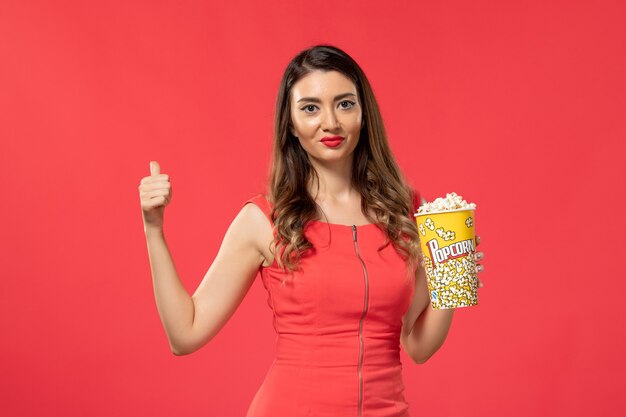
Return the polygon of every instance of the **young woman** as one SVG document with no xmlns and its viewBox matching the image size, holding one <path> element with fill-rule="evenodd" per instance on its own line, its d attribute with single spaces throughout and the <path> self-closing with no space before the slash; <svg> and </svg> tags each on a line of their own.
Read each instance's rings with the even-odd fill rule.
<svg viewBox="0 0 626 417">
<path fill-rule="evenodd" d="M 356 62 L 342 50 L 328 45 L 317 45 L 294 56 L 283 76 L 277 98 L 273 158 L 267 194 L 261 193 L 246 201 L 228 229 L 216 257 L 192 298 L 181 284 L 163 235 L 163 210 L 172 197 L 169 176 L 161 173 L 157 161 L 151 162 L 151 175 L 142 179 L 139 189 L 157 307 L 174 355 L 192 354 L 213 338 L 228 321 L 250 288 L 258 272 L 268 293 L 268 303 L 273 313 L 277 342 L 277 356 L 248 410 L 248 417 L 349 416 L 408 416 L 399 351 L 401 345 L 414 363 L 423 363 L 439 349 L 448 334 L 454 310 L 435 310 L 430 307 L 424 270 L 419 263 L 419 237 L 413 214 L 424 200 L 406 182 L 390 150 L 378 105 L 366 76 Z"/>
</svg>

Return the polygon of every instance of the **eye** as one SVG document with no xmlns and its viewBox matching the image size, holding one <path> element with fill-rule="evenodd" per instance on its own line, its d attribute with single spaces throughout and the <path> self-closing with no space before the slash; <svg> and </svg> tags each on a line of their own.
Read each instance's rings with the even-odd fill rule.
<svg viewBox="0 0 626 417">
<path fill-rule="evenodd" d="M 339 103 L 342 109 L 349 109 L 353 107 L 356 103 L 352 101 L 348 100 L 345 100 Z M 300 109 L 306 113 L 311 113 L 317 106 L 310 104 L 305 106 L 304 106 Z M 309 109 L 312 108 L 310 112 L 306 110 Z M 348 105 L 346 106 L 343 105 L 347 103 Z"/>
<path fill-rule="evenodd" d="M 356 103 L 348 100 L 345 100 L 341 102 L 340 105 L 344 103 L 349 103 L 349 106 L 347 107 L 343 107 L 344 109 L 348 109 L 353 107 L 355 104 Z"/>
</svg>

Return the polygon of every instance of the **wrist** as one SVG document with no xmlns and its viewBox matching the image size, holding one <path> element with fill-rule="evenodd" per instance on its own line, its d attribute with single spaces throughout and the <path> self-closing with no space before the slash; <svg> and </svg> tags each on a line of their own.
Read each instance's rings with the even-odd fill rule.
<svg viewBox="0 0 626 417">
<path fill-rule="evenodd" d="M 158 226 L 148 226 L 144 225 L 144 232 L 147 238 L 152 237 L 160 237 L 164 236 L 164 232 L 162 227 Z"/>
</svg>

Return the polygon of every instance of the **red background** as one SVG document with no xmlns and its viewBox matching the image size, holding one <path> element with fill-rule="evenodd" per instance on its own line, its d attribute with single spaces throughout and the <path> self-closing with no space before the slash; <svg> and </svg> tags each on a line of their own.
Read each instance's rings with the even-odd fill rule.
<svg viewBox="0 0 626 417">
<path fill-rule="evenodd" d="M 0 6 L 0 173 L 1 177 L 0 412 L 8 416 L 62 415 L 243 416 L 271 364 L 275 337 L 264 289 L 258 279 L 232 319 L 215 339 L 195 354 L 178 358 L 171 354 L 155 305 L 137 188 L 154 159 L 171 178 L 174 199 L 166 211 L 166 237 L 183 283 L 192 294 L 215 257 L 223 235 L 245 200 L 262 188 L 270 157 L 274 103 L 281 75 L 290 59 L 301 49 L 326 41 L 351 53 L 365 71 L 379 100 L 393 150 L 408 179 L 430 200 L 453 190 L 477 205 L 476 227 L 485 256 L 479 307 L 458 309 L 446 344 L 424 365 L 414 365 L 402 351 L 406 392 L 413 416 L 622 416 L 625 363 L 623 250 L 625 189 L 626 4 L 620 1 L 438 2 L 290 2 L 112 1 L 1 1 Z"/>
</svg>

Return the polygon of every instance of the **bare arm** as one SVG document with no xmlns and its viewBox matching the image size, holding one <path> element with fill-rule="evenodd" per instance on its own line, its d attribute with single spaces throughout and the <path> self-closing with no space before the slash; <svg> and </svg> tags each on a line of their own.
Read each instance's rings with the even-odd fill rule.
<svg viewBox="0 0 626 417">
<path fill-rule="evenodd" d="M 425 271 L 421 263 L 416 271 L 414 295 L 411 304 L 403 318 L 403 325 L 400 340 L 402 346 L 407 353 L 416 363 L 421 364 L 427 360 L 443 345 L 451 325 L 454 309 L 444 310 L 433 310 L 429 297 Z M 423 197 L 420 204 L 427 203 Z"/>
<path fill-rule="evenodd" d="M 421 364 L 425 362 L 443 345 L 449 331 L 452 321 L 454 309 L 450 309 L 434 310 L 430 302 L 424 268 L 420 265 L 416 273 L 415 291 L 411 305 L 403 318 L 403 326 L 401 334 L 401 345 L 407 353 L 416 363 Z"/>
<path fill-rule="evenodd" d="M 253 283 L 260 265 L 264 261 L 259 244 L 265 227 L 271 227 L 261 210 L 253 204 L 245 204 L 229 227 L 216 257 L 196 291 L 191 298 L 184 288 L 177 273 L 162 231 L 156 230 L 146 230 L 146 234 L 155 295 L 158 311 L 169 341 L 172 352 L 176 355 L 184 355 L 196 351 L 212 339 L 227 322 L 241 302 Z"/>
<path fill-rule="evenodd" d="M 166 242 L 162 229 L 146 229 L 145 231 L 156 303 L 160 318 L 166 332 L 172 352 L 178 354 L 175 345 L 183 336 L 187 323 L 192 320 L 194 312 L 193 302 L 181 282 Z"/>
</svg>

